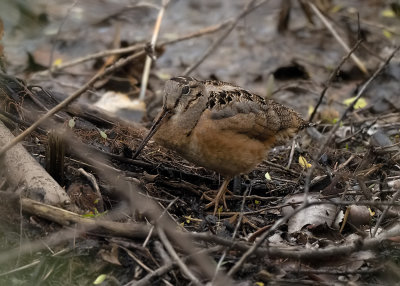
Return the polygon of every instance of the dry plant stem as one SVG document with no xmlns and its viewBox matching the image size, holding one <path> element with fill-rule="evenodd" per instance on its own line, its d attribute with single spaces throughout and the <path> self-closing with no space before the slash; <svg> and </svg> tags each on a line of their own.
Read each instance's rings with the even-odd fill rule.
<svg viewBox="0 0 400 286">
<path fill-rule="evenodd" d="M 172 269 L 176 264 L 176 262 L 172 261 L 167 263 L 151 273 L 150 273 L 138 281 L 130 282 L 124 285 L 125 286 L 144 286 L 151 285 L 150 281 L 156 277 L 159 277 L 163 275 Z M 204 253 L 204 254 L 208 253 L 212 253 L 220 250 L 221 246 L 217 246 L 215 247 L 209 248 L 204 250 L 200 250 L 199 253 Z M 192 255 L 190 255 L 183 258 L 184 263 L 185 262 L 189 259 L 190 259 Z M 196 256 L 197 253 L 192 254 Z"/>
<path fill-rule="evenodd" d="M 168 239 L 162 227 L 157 227 L 158 234 L 160 239 L 164 245 L 169 254 L 175 261 L 178 265 L 182 272 L 191 280 L 194 285 L 201 286 L 203 285 L 192 273 L 188 268 L 185 263 L 181 260 L 175 251 L 172 245 Z"/>
<path fill-rule="evenodd" d="M 96 179 L 94 175 L 85 171 L 83 168 L 79 168 L 78 171 L 84 176 L 88 179 L 95 191 L 98 197 L 98 204 L 97 202 L 98 207 L 97 207 L 100 212 L 103 212 L 104 210 L 104 203 L 102 197 L 102 193 L 101 195 L 100 189 L 97 183 Z"/>
<path fill-rule="evenodd" d="M 58 66 L 52 66 L 50 72 L 58 72 L 66 68 L 83 63 L 87 61 L 93 60 L 104 57 L 121 54 L 133 52 L 144 49 L 147 46 L 143 43 L 137 44 L 123 48 L 113 49 L 99 52 L 82 57 L 64 63 Z M 209 34 L 214 33 L 225 27 L 233 21 L 229 20 L 221 23 L 204 28 L 196 32 L 193 32 L 182 36 L 175 39 L 167 40 L 162 41 L 158 46 L 160 47 L 173 44 L 190 39 L 200 37 Z M 43 75 L 47 74 L 50 70 L 46 70 L 38 73 L 39 75 Z"/>
<path fill-rule="evenodd" d="M 276 221 L 271 227 L 271 228 L 264 233 L 259 239 L 256 243 L 255 243 L 249 248 L 229 271 L 227 276 L 232 276 L 241 268 L 243 264 L 261 245 L 268 236 L 271 233 L 277 229 L 280 225 L 284 223 L 289 219 L 300 211 L 306 208 L 310 205 L 306 199 L 299 207 L 298 207 L 291 213 L 290 213 Z"/>
<path fill-rule="evenodd" d="M 285 168 L 285 167 L 275 163 L 268 161 L 264 161 L 266 164 L 267 165 L 278 169 L 291 174 L 292 175 L 297 176 L 299 175 L 298 172 L 296 172 L 290 169 Z"/>
<path fill-rule="evenodd" d="M 389 204 L 384 210 L 382 214 L 378 220 L 375 226 L 375 227 L 372 232 L 371 236 L 374 237 L 375 237 L 376 234 L 378 229 L 382 222 L 385 217 L 386 217 L 389 210 L 391 206 Z M 398 189 L 391 199 L 390 203 L 393 203 L 399 198 L 400 194 L 400 189 Z"/>
<path fill-rule="evenodd" d="M 292 143 L 291 149 L 289 157 L 288 163 L 286 167 L 286 169 L 290 169 L 291 164 L 293 159 L 295 148 L 296 142 L 295 138 L 293 138 Z"/>
<path fill-rule="evenodd" d="M 348 55 L 344 56 L 340 62 L 330 75 L 321 93 L 317 103 L 315 107 L 310 116 L 309 121 L 312 122 L 315 116 L 318 109 L 321 104 L 326 93 L 332 82 L 339 72 L 341 67 L 354 52 L 354 51 L 358 49 L 358 48 L 362 42 L 362 39 L 360 39 L 347 54 Z"/>
<path fill-rule="evenodd" d="M 59 26 L 57 33 L 55 37 L 55 41 L 52 45 L 49 59 L 49 63 L 48 65 L 50 68 L 53 64 L 53 60 L 54 56 L 55 46 L 60 35 L 62 28 L 66 22 L 68 17 L 70 14 L 71 10 L 75 7 L 78 2 L 78 0 L 75 0 L 72 4 L 67 10 L 66 14 L 63 18 L 62 21 Z"/>
<path fill-rule="evenodd" d="M 50 110 L 43 116 L 40 118 L 28 128 L 13 140 L 4 146 L 0 149 L 0 157 L 19 142 L 21 141 L 47 119 L 51 116 L 60 111 L 67 106 L 76 99 L 87 90 L 92 87 L 94 83 L 105 75 L 110 73 L 120 68 L 128 63 L 133 60 L 145 54 L 143 50 L 117 62 L 102 72 L 97 74 L 90 79 L 87 83 L 74 93 L 61 102 Z"/>
<path fill-rule="evenodd" d="M 73 224 L 77 224 L 82 227 L 87 231 L 93 230 L 97 228 L 107 231 L 108 234 L 127 237 L 131 237 L 131 235 L 137 236 L 137 238 L 144 238 L 148 233 L 149 227 L 143 224 L 135 223 L 128 223 L 130 224 L 101 219 L 96 219 L 86 218 L 72 212 L 66 210 L 25 198 L 21 198 L 22 210 L 27 213 L 39 216 L 40 217 L 57 223 L 64 226 L 70 226 Z"/>
<path fill-rule="evenodd" d="M 85 56 L 77 59 L 66 62 L 58 66 L 54 66 L 49 70 L 47 70 L 37 73 L 41 75 L 48 73 L 49 71 L 53 73 L 58 72 L 66 68 L 83 63 L 87 61 L 93 60 L 104 57 L 137 51 L 137 50 L 144 49 L 145 45 L 146 44 L 136 44 L 128 47 L 109 50 L 103 51 Z"/>
<path fill-rule="evenodd" d="M 122 249 L 125 250 L 125 251 L 129 257 L 130 257 L 141 267 L 145 270 L 150 273 L 151 273 L 155 272 L 149 267 L 145 264 L 139 259 L 128 249 L 122 246 L 118 246 Z M 167 285 L 173 286 L 167 280 L 163 279 L 161 280 Z"/>
<path fill-rule="evenodd" d="M 160 218 L 165 215 L 165 214 L 171 206 L 175 204 L 175 202 L 180 198 L 176 197 L 173 201 L 172 200 L 166 208 L 165 208 L 160 216 Z M 147 244 L 151 237 L 154 230 L 154 225 L 153 225 L 150 230 L 148 235 L 145 240 L 142 246 L 145 247 L 147 246 Z"/>
<path fill-rule="evenodd" d="M 40 263 L 41 261 L 40 259 L 36 259 L 30 263 L 17 268 L 15 268 L 11 270 L 6 272 L 0 273 L 0 277 L 8 275 L 14 273 L 24 270 L 25 270 L 34 266 Z M 51 256 L 54 257 L 58 256 L 65 253 L 66 251 L 67 250 L 63 249 L 57 252 L 52 254 Z"/>
<path fill-rule="evenodd" d="M 290 214 L 276 221 L 272 227 L 260 237 L 260 239 L 249 249 L 244 254 L 240 259 L 231 269 L 228 273 L 228 276 L 231 276 L 236 273 L 247 259 L 251 256 L 270 234 L 282 224 L 286 222 L 292 216 L 299 211 L 309 206 L 308 195 L 310 184 L 312 174 L 316 167 L 316 163 L 314 163 L 307 173 L 305 182 L 304 193 L 304 200 L 302 204 L 298 207 Z M 386 60 L 384 64 L 381 65 L 369 79 L 361 88 L 358 93 L 353 102 L 343 113 L 341 117 L 334 126 L 326 138 L 319 151 L 313 159 L 314 162 L 317 162 L 317 160 L 325 149 L 331 138 L 339 126 L 340 122 L 345 118 L 348 112 L 352 109 L 354 105 L 364 92 L 369 85 L 388 64 L 400 47 L 397 47 Z"/>
<path fill-rule="evenodd" d="M 162 20 L 166 7 L 170 1 L 168 0 L 163 0 L 162 6 L 160 10 L 159 11 L 157 19 L 155 25 L 151 41 L 150 43 L 152 51 L 152 54 L 154 54 L 154 50 L 157 40 Z M 152 62 L 152 59 L 150 55 L 147 55 L 146 58 L 144 69 L 141 82 L 141 87 L 139 97 L 139 101 L 143 101 L 145 97 L 145 92 L 146 92 L 149 75 Z"/>
<path fill-rule="evenodd" d="M 400 226 L 397 226 L 390 230 L 373 238 L 370 238 L 355 240 L 351 243 L 338 246 L 338 245 L 329 246 L 324 248 L 316 249 L 299 249 L 299 247 L 286 247 L 282 248 L 276 247 L 261 247 L 256 250 L 255 254 L 261 257 L 282 258 L 296 259 L 310 261 L 310 259 L 331 259 L 334 257 L 340 257 L 357 251 L 368 250 L 373 250 L 373 249 L 385 246 L 388 248 L 391 238 L 396 237 L 400 235 Z M 202 241 L 227 246 L 237 250 L 246 251 L 253 247 L 243 242 L 232 242 L 231 240 L 203 233 L 192 233 L 190 236 L 192 240 Z"/>
<path fill-rule="evenodd" d="M 326 27 L 332 34 L 334 37 L 344 49 L 345 51 L 349 53 L 350 52 L 350 48 L 348 46 L 335 30 L 332 25 L 319 10 L 313 3 L 309 2 L 308 3 L 310 7 L 311 7 L 314 12 L 320 19 Z M 351 57 L 354 62 L 361 71 L 366 75 L 368 75 L 368 71 L 363 63 L 356 55 L 352 54 L 351 53 Z"/>
<path fill-rule="evenodd" d="M 268 1 L 269 0 L 263 0 L 256 4 L 253 4 L 257 1 L 253 0 L 250 0 L 246 5 L 244 9 L 239 14 L 235 19 L 228 27 L 224 33 L 212 44 L 198 60 L 184 71 L 183 75 L 188 75 L 196 69 L 210 54 L 216 50 L 216 49 L 231 32 L 236 26 L 239 21 L 239 20 L 252 11 Z"/>
</svg>

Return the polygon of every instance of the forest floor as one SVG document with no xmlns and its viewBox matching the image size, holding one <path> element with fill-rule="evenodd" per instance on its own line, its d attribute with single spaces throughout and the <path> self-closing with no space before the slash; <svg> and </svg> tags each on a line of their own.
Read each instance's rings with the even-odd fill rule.
<svg viewBox="0 0 400 286">
<path fill-rule="evenodd" d="M 240 0 L 102 1 L 1 1 L 0 4 L 0 221 L 0 285 L 205 285 L 211 281 L 216 285 L 392 285 L 399 282 L 400 192 L 400 56 L 398 51 L 400 34 L 400 4 L 395 1 L 312 1 Z M 220 207 L 216 215 L 205 206 L 204 192 L 218 189 L 224 179 L 217 173 L 192 164 L 175 153 L 150 141 L 137 159 L 132 157 L 162 107 L 164 83 L 168 78 L 187 74 L 201 80 L 212 79 L 233 83 L 265 98 L 271 98 L 293 109 L 315 124 L 289 141 L 277 144 L 255 170 L 232 181 L 228 187 L 234 193 L 227 196 L 227 209 Z M 158 29 L 154 29 L 157 19 L 161 21 Z M 152 67 L 146 73 L 146 60 Z"/>
</svg>

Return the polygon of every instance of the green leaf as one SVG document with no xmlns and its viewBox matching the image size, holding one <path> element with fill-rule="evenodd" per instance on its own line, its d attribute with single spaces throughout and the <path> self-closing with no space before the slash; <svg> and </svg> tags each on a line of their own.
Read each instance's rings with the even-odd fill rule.
<svg viewBox="0 0 400 286">
<path fill-rule="evenodd" d="M 68 124 L 71 129 L 74 128 L 75 124 L 75 120 L 72 118 L 71 118 L 68 123 Z"/>
<path fill-rule="evenodd" d="M 101 130 L 99 131 L 102 138 L 107 139 L 107 134 L 103 131 Z"/>
<path fill-rule="evenodd" d="M 266 180 L 268 181 L 272 181 L 272 179 L 269 173 L 267 172 L 266 171 L 265 176 Z"/>
<path fill-rule="evenodd" d="M 273 74 L 272 74 L 268 77 L 267 81 L 266 90 L 266 97 L 269 98 L 271 97 L 273 92 L 275 88 L 275 79 Z"/>
<path fill-rule="evenodd" d="M 105 281 L 105 280 L 107 277 L 107 275 L 106 274 L 103 274 L 99 275 L 93 283 L 94 285 L 98 285 Z"/>
</svg>

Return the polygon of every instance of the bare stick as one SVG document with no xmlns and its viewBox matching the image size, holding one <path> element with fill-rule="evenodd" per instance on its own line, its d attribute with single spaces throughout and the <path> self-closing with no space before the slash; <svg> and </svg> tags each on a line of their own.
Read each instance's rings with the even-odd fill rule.
<svg viewBox="0 0 400 286">
<path fill-rule="evenodd" d="M 335 69 L 330 75 L 321 93 L 318 101 L 315 107 L 310 116 L 309 121 L 312 122 L 316 114 L 317 110 L 321 104 L 325 95 L 333 80 L 337 75 L 339 72 L 341 67 L 360 45 L 362 43 L 362 39 L 360 39 L 347 54 L 346 57 L 345 55 Z"/>
<path fill-rule="evenodd" d="M 158 234 L 160 239 L 163 243 L 168 252 L 172 257 L 178 265 L 184 274 L 191 280 L 194 285 L 201 286 L 203 285 L 192 273 L 188 268 L 185 263 L 181 260 L 175 251 L 172 245 L 168 239 L 162 227 L 157 227 Z"/>
<path fill-rule="evenodd" d="M 272 257 L 287 258 L 310 261 L 312 259 L 316 259 L 320 260 L 335 257 L 343 257 L 343 255 L 348 255 L 357 251 L 370 250 L 380 247 L 390 246 L 390 238 L 396 237 L 400 235 L 400 227 L 397 225 L 374 238 L 360 239 L 355 240 L 351 243 L 342 245 L 334 245 L 323 248 L 315 249 L 300 249 L 297 247 L 286 247 L 282 248 L 278 247 L 265 247 L 257 249 L 257 255 L 264 257 Z M 193 240 L 203 241 L 232 247 L 233 249 L 242 250 L 246 250 L 250 248 L 248 244 L 237 241 L 233 242 L 229 239 L 203 233 L 191 233 L 190 236 Z"/>
<path fill-rule="evenodd" d="M 156 270 L 155 270 L 151 273 L 148 274 L 140 280 L 138 281 L 132 281 L 124 285 L 125 286 L 141 286 L 150 285 L 150 282 L 152 278 L 159 277 L 166 273 L 173 267 L 176 265 L 176 262 L 171 260 L 171 261 L 165 264 Z M 219 246 L 201 250 L 187 256 L 182 259 L 184 262 L 188 261 L 191 257 L 196 255 L 199 253 L 212 253 L 218 251 L 221 247 Z"/>
<path fill-rule="evenodd" d="M 141 43 L 140 44 L 136 44 L 123 48 L 114 49 L 102 51 L 75 59 L 57 66 L 52 66 L 51 70 L 47 70 L 36 73 L 39 75 L 44 75 L 50 72 L 57 72 L 66 68 L 86 62 L 92 60 L 113 55 L 128 53 L 137 51 L 145 48 L 147 44 Z M 195 32 L 189 33 L 185 35 L 169 40 L 165 40 L 156 46 L 160 47 L 176 43 L 190 39 L 203 36 L 211 33 L 215 33 L 225 27 L 232 22 L 232 20 L 228 20 L 218 24 L 206 27 Z"/>
<path fill-rule="evenodd" d="M 83 168 L 79 168 L 78 171 L 84 176 L 88 179 L 95 191 L 98 197 L 97 209 L 101 212 L 105 211 L 104 210 L 104 204 L 102 194 L 101 194 L 99 186 L 94 175 L 85 171 Z"/>
<path fill-rule="evenodd" d="M 350 52 L 350 48 L 348 46 L 340 36 L 335 30 L 332 25 L 326 18 L 313 3 L 309 2 L 308 3 L 309 5 L 317 16 L 319 17 L 322 22 L 331 33 L 338 42 L 344 49 L 345 51 L 349 53 Z M 363 63 L 356 55 L 352 54 L 351 53 L 351 57 L 354 62 L 358 67 L 364 74 L 368 75 L 368 71 Z"/>
<path fill-rule="evenodd" d="M 155 47 L 157 40 L 162 20 L 166 7 L 169 3 L 171 1 L 167 0 L 163 0 L 161 9 L 159 11 L 157 19 L 155 25 L 151 41 L 150 43 L 151 47 L 151 54 L 154 55 L 155 51 Z M 142 77 L 140 93 L 139 97 L 139 101 L 143 101 L 145 97 L 145 92 L 146 92 L 149 75 L 152 62 L 152 57 L 149 55 L 147 55 L 146 59 L 143 73 Z"/>
<path fill-rule="evenodd" d="M 375 236 L 379 227 L 383 220 L 386 216 L 391 206 L 389 204 L 384 210 L 382 214 L 379 218 L 371 235 L 372 237 L 376 237 Z M 390 202 L 391 203 L 393 203 L 399 198 L 400 194 L 400 182 L 398 181 L 397 180 L 394 187 L 398 189 L 396 193 L 393 196 Z"/>
<path fill-rule="evenodd" d="M 295 148 L 296 142 L 295 137 L 292 141 L 292 144 L 290 153 L 288 163 L 286 167 L 286 169 L 290 169 L 291 164 L 293 159 Z"/>
<path fill-rule="evenodd" d="M 43 75 L 48 73 L 49 71 L 52 72 L 57 72 L 66 68 L 83 63 L 87 61 L 94 60 L 99 58 L 106 57 L 112 55 L 122 54 L 136 51 L 144 48 L 145 44 L 143 43 L 141 44 L 137 44 L 123 48 L 122 48 L 107 50 L 99 52 L 85 56 L 64 63 L 57 66 L 53 66 L 48 70 L 43 71 L 38 73 L 39 75 Z"/>
<path fill-rule="evenodd" d="M 110 73 L 120 68 L 128 63 L 133 60 L 145 54 L 143 50 L 117 62 L 102 72 L 97 74 L 90 79 L 87 83 L 74 93 L 65 99 L 46 113 L 45 115 L 40 118 L 28 128 L 16 137 L 10 142 L 4 146 L 0 150 L 0 157 L 19 142 L 21 141 L 47 119 L 67 106 L 76 99 L 88 89 L 92 87 L 94 83 L 105 75 Z"/>
<path fill-rule="evenodd" d="M 217 46 L 221 44 L 223 41 L 230 33 L 236 26 L 239 21 L 239 20 L 252 11 L 268 1 L 269 0 L 263 0 L 258 3 L 254 5 L 255 1 L 256 0 L 250 0 L 243 10 L 229 26 L 223 34 L 214 42 L 196 62 L 186 69 L 183 75 L 188 75 L 200 65 L 210 54 L 216 50 Z"/>
<path fill-rule="evenodd" d="M 149 267 L 143 262 L 135 256 L 133 252 L 126 248 L 122 246 L 118 246 L 126 252 L 128 256 L 132 258 L 137 264 L 145 270 L 150 273 L 154 273 L 154 270 L 153 270 Z M 172 284 L 166 280 L 164 279 L 162 279 L 165 285 L 170 286 L 172 286 Z"/>
<path fill-rule="evenodd" d="M 291 213 L 289 213 L 285 216 L 276 221 L 272 227 L 264 233 L 256 243 L 246 251 L 236 264 L 232 267 L 228 273 L 228 277 L 233 275 L 241 268 L 243 264 L 261 245 L 268 236 L 271 233 L 277 229 L 280 225 L 284 223 L 289 219 L 300 211 L 308 207 L 309 207 L 310 203 L 306 200 L 298 207 Z"/>
<path fill-rule="evenodd" d="M 153 233 L 155 227 L 154 226 L 153 224 L 150 229 L 149 233 L 142 245 L 144 247 L 146 247 L 148 242 L 150 239 Z M 173 201 L 172 200 L 166 208 L 165 208 L 160 216 L 161 217 L 165 215 L 165 214 L 172 205 L 175 204 L 175 203 L 178 199 L 178 197 L 175 197 Z"/>
</svg>

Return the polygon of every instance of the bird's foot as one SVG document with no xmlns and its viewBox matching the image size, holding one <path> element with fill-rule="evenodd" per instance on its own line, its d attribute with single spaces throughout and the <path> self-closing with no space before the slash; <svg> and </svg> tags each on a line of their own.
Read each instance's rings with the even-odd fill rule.
<svg viewBox="0 0 400 286">
<path fill-rule="evenodd" d="M 217 191 L 208 191 L 204 193 L 202 197 L 211 202 L 204 207 L 207 209 L 213 206 L 214 206 L 214 210 L 213 215 L 216 215 L 218 208 L 218 206 L 222 203 L 224 207 L 224 209 L 228 209 L 226 201 L 226 197 L 225 194 L 226 192 L 230 194 L 231 195 L 233 195 L 233 193 L 228 190 L 225 192 L 221 192 L 221 190 Z"/>
</svg>

